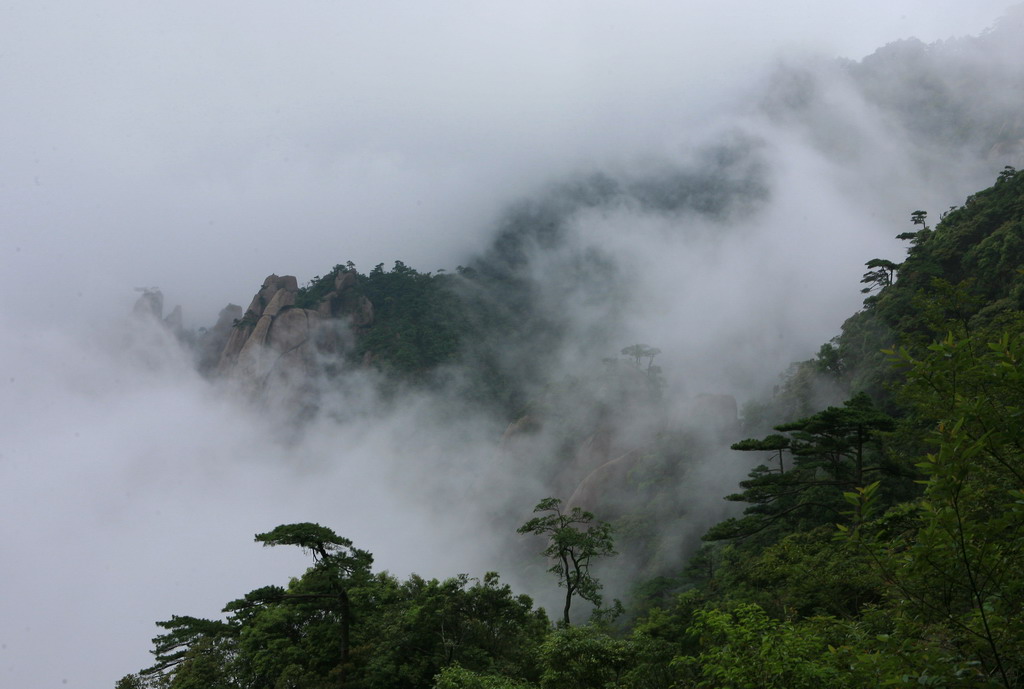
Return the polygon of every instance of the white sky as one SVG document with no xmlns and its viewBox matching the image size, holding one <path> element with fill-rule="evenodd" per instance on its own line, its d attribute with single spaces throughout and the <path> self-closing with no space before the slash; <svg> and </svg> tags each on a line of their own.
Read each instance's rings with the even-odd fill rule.
<svg viewBox="0 0 1024 689">
<path fill-rule="evenodd" d="M 860 57 L 887 42 L 911 35 L 930 40 L 984 30 L 1006 3 L 1001 2 L 528 2 L 506 3 L 413 2 L 8 2 L 0 6 L 0 220 L 3 224 L 0 268 L 36 296 L 5 305 L 8 310 L 47 321 L 105 310 L 122 307 L 132 287 L 159 286 L 194 325 L 208 325 L 225 302 L 245 300 L 269 272 L 296 274 L 302 282 L 349 258 L 364 269 L 399 258 L 423 270 L 450 268 L 485 240 L 482 232 L 501 204 L 570 169 L 659 152 L 677 142 L 771 63 L 769 57 L 780 50 Z"/>
<path fill-rule="evenodd" d="M 193 326 L 208 325 L 227 301 L 246 304 L 267 273 L 294 274 L 302 282 L 348 259 L 364 270 L 399 259 L 421 270 L 453 267 L 487 244 L 487 230 L 504 204 L 574 171 L 656 157 L 718 124 L 780 52 L 860 58 L 886 43 L 912 35 L 926 41 L 982 32 L 1009 3 L 1005 0 L 816 2 L 729 0 L 677 2 L 266 2 L 132 2 L 0 2 L 0 269 L 9 293 L 0 306 L 0 636 L 0 685 L 7 687 L 102 687 L 147 664 L 154 621 L 174 614 L 213 615 L 231 598 L 302 571 L 302 557 L 263 551 L 251 543 L 252 534 L 286 521 L 350 522 L 343 531 L 392 570 L 439 576 L 465 571 L 480 560 L 454 551 L 443 566 L 431 558 L 430 522 L 404 516 L 386 470 L 370 459 L 393 443 L 383 428 L 340 439 L 330 430 L 274 457 L 260 424 L 210 393 L 174 363 L 151 373 L 101 348 L 108 325 L 130 309 L 136 287 L 159 286 Z M 336 441 L 350 444 L 335 480 L 373 485 L 347 503 L 316 480 L 285 481 L 281 465 L 335 461 Z M 793 162 L 786 179 L 816 189 L 812 167 Z M 858 256 L 852 228 L 837 250 L 849 254 L 853 276 L 869 256 Z M 727 255 L 720 264 L 737 272 L 739 292 L 757 290 L 757 282 Z M 775 212 L 799 212 L 800 194 L 785 194 Z M 811 207 L 821 213 L 832 198 L 825 189 Z"/>
</svg>

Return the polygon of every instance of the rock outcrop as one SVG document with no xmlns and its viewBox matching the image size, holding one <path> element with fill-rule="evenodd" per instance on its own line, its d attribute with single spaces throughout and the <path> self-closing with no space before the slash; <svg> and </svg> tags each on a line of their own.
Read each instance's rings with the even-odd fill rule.
<svg viewBox="0 0 1024 689">
<path fill-rule="evenodd" d="M 163 319 L 163 323 L 171 333 L 180 338 L 184 336 L 184 322 L 182 309 L 180 305 L 176 305 L 169 315 Z"/>
<path fill-rule="evenodd" d="M 123 343 L 125 354 L 133 359 L 154 370 L 181 363 L 183 356 L 187 358 L 188 347 L 191 343 L 190 336 L 183 328 L 182 308 L 177 305 L 165 319 L 163 314 L 164 300 L 161 290 L 154 288 L 137 288 L 141 294 L 133 305 L 131 317 L 123 332 Z"/>
<path fill-rule="evenodd" d="M 274 317 L 283 306 L 294 304 L 298 289 L 295 277 L 291 276 L 280 277 L 273 274 L 266 278 L 243 315 L 237 322 L 220 357 L 217 371 L 222 375 L 232 373 L 248 344 L 250 352 L 264 343 Z"/>
<path fill-rule="evenodd" d="M 369 301 L 358 293 L 356 272 L 339 272 L 333 278 L 333 288 L 316 302 L 303 308 L 296 305 L 300 295 L 295 276 L 268 276 L 244 313 L 237 307 L 229 307 L 222 312 L 215 330 L 219 330 L 229 314 L 238 313 L 239 317 L 232 317 L 233 324 L 225 337 L 215 366 L 211 366 L 218 376 L 227 378 L 253 394 L 302 401 L 301 406 L 310 406 L 317 395 L 311 391 L 323 361 L 339 356 L 352 328 L 368 327 L 373 321 L 373 309 Z"/>
<path fill-rule="evenodd" d="M 142 292 L 140 296 L 136 301 L 133 307 L 133 316 L 140 318 L 149 317 L 158 320 L 162 320 L 163 316 L 163 296 L 159 289 L 153 288 L 137 288 L 137 290 Z"/>
<path fill-rule="evenodd" d="M 601 514 L 609 514 L 609 498 L 622 492 L 622 488 L 627 482 L 629 473 L 643 460 L 643 453 L 638 450 L 633 450 L 603 464 L 594 470 L 581 481 L 567 502 L 567 508 L 579 507 L 584 510 Z"/>
<path fill-rule="evenodd" d="M 616 435 L 612 427 L 606 424 L 601 426 L 587 437 L 578 445 L 571 461 L 567 462 L 555 478 L 554 487 L 559 494 L 564 494 L 574 489 L 584 477 L 611 460 L 623 451 L 620 444 L 616 442 Z"/>
<path fill-rule="evenodd" d="M 132 315 L 137 319 L 158 323 L 170 333 L 180 340 L 185 339 L 182 308 L 177 304 L 167 317 L 163 317 L 164 301 L 162 292 L 155 288 L 137 288 L 142 293 L 133 306 Z"/>
<path fill-rule="evenodd" d="M 501 438 L 501 446 L 507 449 L 523 436 L 539 432 L 544 427 L 539 419 L 533 416 L 528 414 L 508 424 Z"/>
<path fill-rule="evenodd" d="M 336 273 L 334 280 L 334 289 L 321 298 L 316 308 L 317 312 L 323 317 L 332 318 L 344 317 L 349 319 L 354 328 L 365 328 L 372 325 L 374 318 L 373 304 L 355 289 L 357 282 L 357 275 L 354 270 Z"/>
<path fill-rule="evenodd" d="M 216 371 L 223 352 L 234 331 L 234 324 L 241 319 L 243 315 L 242 307 L 235 304 L 229 304 L 220 311 L 216 324 L 199 337 L 196 344 L 197 368 L 203 375 L 209 375 Z"/>
</svg>

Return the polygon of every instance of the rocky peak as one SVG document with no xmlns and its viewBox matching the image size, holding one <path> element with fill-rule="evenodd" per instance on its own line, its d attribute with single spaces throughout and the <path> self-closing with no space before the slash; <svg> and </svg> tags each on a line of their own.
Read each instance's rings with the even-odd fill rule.
<svg viewBox="0 0 1024 689">
<path fill-rule="evenodd" d="M 219 314 L 215 325 L 200 336 L 197 341 L 197 365 L 200 372 L 205 375 L 212 373 L 216 370 L 222 354 L 234 331 L 234 326 L 243 316 L 242 306 L 234 304 L 228 304 Z"/>
<path fill-rule="evenodd" d="M 253 394 L 282 401 L 291 400 L 297 408 L 313 405 L 316 395 L 312 388 L 324 362 L 342 355 L 343 345 L 352 327 L 368 327 L 373 321 L 373 305 L 357 291 L 357 274 L 353 271 L 338 271 L 329 285 L 332 289 L 310 305 L 307 292 L 301 294 L 295 276 L 270 275 L 266 278 L 243 314 L 238 306 L 223 310 L 216 331 L 229 316 L 233 323 L 228 334 L 220 339 L 223 343 L 215 365 L 209 363 L 210 371 L 232 380 Z"/>
<path fill-rule="evenodd" d="M 180 305 L 176 305 L 170 314 L 165 319 L 163 315 L 164 305 L 164 298 L 162 292 L 157 288 L 136 288 L 141 294 L 134 304 L 132 312 L 134 317 L 141 320 L 150 320 L 160 324 L 176 337 L 180 339 L 184 336 L 183 313 Z"/>
<path fill-rule="evenodd" d="M 333 289 L 322 297 L 316 307 L 317 312 L 324 317 L 348 317 L 354 327 L 363 328 L 369 327 L 373 323 L 374 315 L 372 303 L 355 289 L 358 281 L 357 274 L 354 270 L 336 272 Z"/>
<path fill-rule="evenodd" d="M 157 320 L 161 320 L 163 316 L 163 296 L 161 291 L 156 288 L 136 288 L 141 294 L 133 306 L 133 316 L 142 318 L 149 317 Z"/>
<path fill-rule="evenodd" d="M 272 273 L 264 281 L 241 318 L 234 323 L 234 327 L 221 353 L 217 369 L 220 374 L 232 373 L 247 347 L 251 351 L 266 344 L 274 317 L 286 307 L 294 304 L 298 289 L 296 278 L 292 276 L 280 277 Z"/>
</svg>

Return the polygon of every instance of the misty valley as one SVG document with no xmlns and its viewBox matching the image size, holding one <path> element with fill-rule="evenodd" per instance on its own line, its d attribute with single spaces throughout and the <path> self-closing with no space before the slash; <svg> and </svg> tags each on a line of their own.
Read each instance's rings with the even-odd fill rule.
<svg viewBox="0 0 1024 689">
<path fill-rule="evenodd" d="M 329 243 L 305 242 L 294 227 L 313 217 L 282 211 L 273 237 L 217 259 L 237 271 L 281 257 L 282 268 L 264 269 L 209 322 L 197 327 L 171 288 L 141 287 L 122 328 L 98 345 L 50 334 L 19 347 L 46 351 L 48 364 L 7 376 L 12 390 L 52 384 L 58 395 L 24 393 L 24 431 L 0 459 L 5 472 L 35 444 L 72 461 L 31 480 L 43 492 L 66 481 L 83 524 L 116 524 L 119 551 L 170 554 L 142 576 L 98 554 L 109 589 L 144 587 L 156 610 L 151 665 L 120 668 L 116 689 L 827 689 L 1024 687 L 1024 53 L 1022 5 L 977 36 L 933 42 L 898 40 L 857 61 L 805 56 L 771 64 L 768 78 L 655 155 L 587 156 L 511 193 L 442 268 L 390 254 L 363 266 L 366 250 L 340 229 Z M 366 168 L 400 189 L 401 155 L 391 150 Z M 80 447 L 108 448 L 125 462 L 76 462 Z M 299 254 L 323 264 L 315 278 L 290 274 Z M 37 547 L 65 527 L 49 527 L 21 538 Z M 221 204 L 216 184 L 204 178 L 190 183 Z M 186 177 L 184 157 L 166 164 L 172 175 Z M 501 148 L 485 148 L 490 166 L 501 167 Z M 422 198 L 401 211 L 416 219 Z M 253 537 L 223 542 L 240 528 Z"/>
<path fill-rule="evenodd" d="M 338 423 L 359 423 L 358 414 L 383 415 L 410 397 L 429 396 L 432 423 L 451 426 L 470 416 L 507 420 L 489 451 L 506 470 L 531 475 L 540 501 L 533 507 L 491 485 L 482 530 L 504 550 L 504 568 L 533 589 L 562 587 L 565 602 L 553 616 L 491 572 L 433 580 L 374 571 L 372 553 L 326 525 L 294 522 L 255 537 L 264 546 L 297 546 L 313 564 L 286 584 L 270 584 L 225 605 L 223 619 L 182 615 L 160 622 L 153 667 L 120 680 L 118 687 L 453 687 L 912 686 L 1017 686 L 1024 654 L 1024 533 L 1024 368 L 1024 174 L 1007 167 L 993 185 L 946 212 L 933 229 L 925 212 L 914 212 L 904 260 L 870 259 L 863 277 L 864 305 L 815 356 L 788 369 L 771 396 L 749 402 L 740 417 L 732 395 L 697 393 L 682 413 L 667 391 L 657 347 L 635 343 L 555 381 L 545 377 L 566 336 L 557 319 L 535 305 L 534 285 L 515 278 L 515 260 L 486 258 L 452 273 L 422 273 L 401 263 L 364 273 L 342 264 L 300 288 L 293 277 L 268 276 L 247 309 L 229 305 L 213 329 L 186 333 L 175 314 L 163 319 L 161 294 L 146 291 L 136 305 L 137 328 L 153 329 L 191 351 L 196 365 L 296 433 L 321 414 Z M 703 496 L 737 452 L 753 456 L 737 493 Z M 373 400 L 354 412 L 343 393 L 355 375 L 374 388 Z M 715 508 L 722 496 L 738 509 Z"/>
</svg>

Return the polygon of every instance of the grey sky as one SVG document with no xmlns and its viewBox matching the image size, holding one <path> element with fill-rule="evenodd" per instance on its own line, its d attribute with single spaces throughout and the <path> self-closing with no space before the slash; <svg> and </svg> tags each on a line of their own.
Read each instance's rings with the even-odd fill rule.
<svg viewBox="0 0 1024 689">
<path fill-rule="evenodd" d="M 215 394 L 171 356 L 154 369 L 134 361 L 113 326 L 130 308 L 136 287 L 159 286 L 193 326 L 209 325 L 228 300 L 245 305 L 267 273 L 295 274 L 301 283 L 346 259 L 363 269 L 400 259 L 422 271 L 453 267 L 484 247 L 497 213 L 509 202 L 576 171 L 630 166 L 687 150 L 741 114 L 752 85 L 784 54 L 862 57 L 885 43 L 912 35 L 926 41 L 982 32 L 1009 3 L 1005 0 L 809 2 L 338 2 L 39 2 L 0 2 L 0 267 L 9 291 L 0 308 L 0 581 L 0 685 L 12 687 L 103 687 L 146 664 L 155 621 L 175 614 L 214 615 L 228 599 L 302 571 L 301 556 L 257 548 L 251 534 L 287 521 L 320 521 L 353 538 L 394 572 L 438 576 L 476 570 L 487 558 L 453 545 L 465 541 L 466 520 L 406 510 L 393 463 L 379 457 L 405 457 L 400 430 L 419 427 L 429 415 L 414 400 L 401 418 L 362 430 L 323 428 L 285 450 L 252 415 Z M 685 285 L 712 284 L 725 303 L 744 301 L 763 311 L 778 301 L 754 271 L 788 252 L 830 251 L 843 261 L 823 262 L 800 276 L 794 288 L 820 296 L 810 307 L 779 314 L 784 326 L 798 313 L 816 324 L 773 354 L 783 363 L 794 348 L 826 339 L 858 301 L 856 280 L 864 260 L 902 228 L 899 203 L 869 231 L 856 205 L 877 187 L 844 196 L 839 174 L 796 142 L 780 140 L 770 146 L 784 189 L 755 229 L 693 259 Z M 700 293 L 680 289 L 646 302 L 628 324 L 639 337 L 666 347 L 684 336 L 667 324 L 694 317 Z M 424 457 L 486 457 L 486 429 L 468 428 L 462 436 L 417 438 Z M 737 329 L 723 310 L 702 335 L 689 333 L 693 361 L 719 350 L 717 336 Z M 639 265 L 650 254 L 630 251 L 611 216 L 589 228 Z M 679 258 L 656 218 L 639 219 L 634 235 Z M 648 263 L 643 279 L 651 289 L 680 280 L 680 263 Z M 472 486 L 485 484 L 495 469 L 486 462 L 465 469 Z M 835 218 L 832 234 L 815 233 L 816 216 Z M 333 485 L 361 486 L 344 500 L 330 489 Z M 447 561 L 432 556 L 446 528 Z M 792 227 L 782 238 L 766 230 Z"/>
<path fill-rule="evenodd" d="M 767 67 L 775 50 L 808 51 L 858 58 L 890 40 L 912 35 L 928 40 L 983 30 L 1005 2 L 921 2 L 765 3 L 754 2 L 384 3 L 97 3 L 5 3 L 0 28 L 0 100 L 3 104 L 0 185 L 3 272 L 46 289 L 61 284 L 27 309 L 48 320 L 66 306 L 53 303 L 70 281 L 80 286 L 76 312 L 95 313 L 128 287 L 159 285 L 196 325 L 206 325 L 227 300 L 243 300 L 268 272 L 295 273 L 302 282 L 344 258 L 365 267 L 399 258 L 424 270 L 450 266 L 483 242 L 482 231 L 502 203 L 574 168 L 656 154 L 681 143 Z"/>
</svg>

